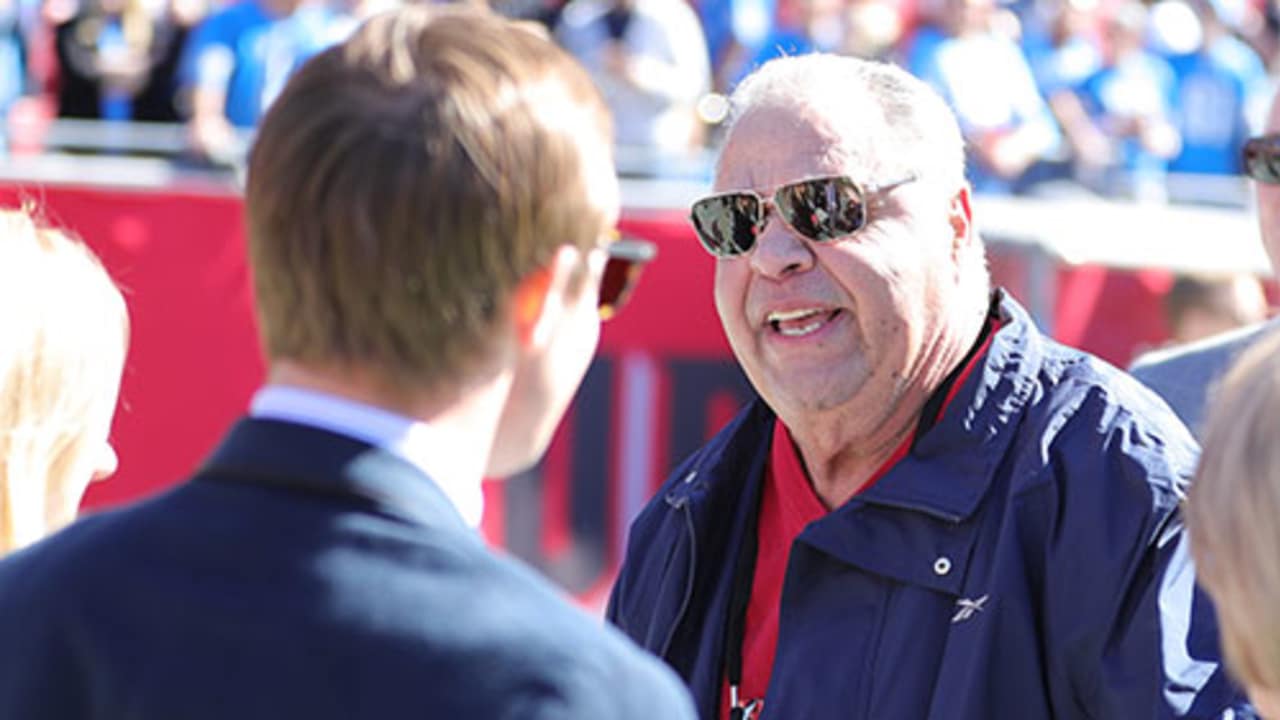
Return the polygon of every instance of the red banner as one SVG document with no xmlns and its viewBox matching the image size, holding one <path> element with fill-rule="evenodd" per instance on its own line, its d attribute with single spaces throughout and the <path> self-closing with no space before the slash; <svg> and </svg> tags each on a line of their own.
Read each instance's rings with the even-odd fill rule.
<svg viewBox="0 0 1280 720">
<path fill-rule="evenodd" d="M 728 349 L 711 299 L 713 261 L 699 248 L 680 211 L 624 214 L 622 232 L 655 241 L 660 249 L 626 311 L 604 326 L 600 351 L 545 460 L 537 469 L 487 487 L 486 537 L 537 566 L 588 604 L 598 604 L 614 574 L 630 519 L 671 469 L 728 419 L 750 392 Z M 187 477 L 244 409 L 265 374 L 253 317 L 239 198 L 231 195 L 60 187 L 35 190 L 0 186 L 0 201 L 11 206 L 27 198 L 39 202 L 52 222 L 75 230 L 97 251 L 126 294 L 132 320 L 132 340 L 113 437 L 122 464 L 116 476 L 91 488 L 85 506 L 100 507 L 137 499 Z M 1123 364 L 1136 344 L 1157 342 L 1164 335 L 1158 305 L 1161 277 L 1087 269 L 1057 270 L 1059 293 L 1054 322 L 1064 342 L 1100 349 L 1107 358 Z M 1017 259 L 992 252 L 995 279 L 1021 293 L 1027 276 Z"/>
</svg>

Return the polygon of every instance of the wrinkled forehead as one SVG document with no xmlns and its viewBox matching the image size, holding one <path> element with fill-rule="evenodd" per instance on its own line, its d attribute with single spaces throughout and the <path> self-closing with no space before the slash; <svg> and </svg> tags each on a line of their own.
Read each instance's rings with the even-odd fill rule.
<svg viewBox="0 0 1280 720">
<path fill-rule="evenodd" d="M 714 182 L 715 192 L 749 189 L 764 193 L 789 182 L 808 177 L 845 174 L 861 182 L 875 181 L 881 164 L 875 151 L 878 120 L 876 113 L 866 112 L 857 117 L 838 112 L 822 112 L 812 107 L 767 105 L 750 110 L 739 118 L 730 131 L 719 155 Z"/>
</svg>

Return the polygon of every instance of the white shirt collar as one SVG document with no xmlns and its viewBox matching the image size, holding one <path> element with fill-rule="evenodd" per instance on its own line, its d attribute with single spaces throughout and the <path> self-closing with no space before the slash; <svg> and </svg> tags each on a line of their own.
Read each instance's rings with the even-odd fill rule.
<svg viewBox="0 0 1280 720">
<path fill-rule="evenodd" d="M 314 427 L 357 439 L 397 455 L 422 470 L 448 497 L 467 524 L 474 528 L 479 526 L 483 512 L 483 494 L 479 482 L 433 476 L 429 469 L 431 456 L 450 451 L 436 439 L 430 424 L 376 407 L 322 392 L 280 385 L 267 385 L 254 394 L 250 407 L 250 415 L 255 418 L 278 420 Z"/>
</svg>

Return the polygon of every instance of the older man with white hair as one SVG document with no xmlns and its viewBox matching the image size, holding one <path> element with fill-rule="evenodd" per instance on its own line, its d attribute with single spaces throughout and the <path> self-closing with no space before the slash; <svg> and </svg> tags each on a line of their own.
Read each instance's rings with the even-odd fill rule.
<svg viewBox="0 0 1280 720">
<path fill-rule="evenodd" d="M 1220 666 L 1212 608 L 1196 590 L 1177 507 L 1195 464 L 1196 446 L 1183 425 L 1147 389 L 1103 362 L 1048 340 L 1007 292 L 991 290 L 963 164 L 963 143 L 954 117 L 934 91 L 895 67 L 851 58 L 815 55 L 780 59 L 764 66 L 735 91 L 731 124 L 715 174 L 715 193 L 693 204 L 692 218 L 699 240 L 716 261 L 714 298 L 727 338 L 759 397 L 677 470 L 636 521 L 608 614 L 626 633 L 668 661 L 690 683 L 703 718 L 838 718 L 1119 718 L 1252 716 Z"/>
</svg>

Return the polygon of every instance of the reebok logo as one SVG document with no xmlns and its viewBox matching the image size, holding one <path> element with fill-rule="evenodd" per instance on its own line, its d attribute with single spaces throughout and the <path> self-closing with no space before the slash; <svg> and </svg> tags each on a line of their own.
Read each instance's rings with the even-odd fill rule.
<svg viewBox="0 0 1280 720">
<path fill-rule="evenodd" d="M 989 595 L 984 594 L 983 596 L 973 599 L 961 598 L 956 601 L 957 609 L 951 620 L 952 625 L 958 623 L 971 619 L 976 614 L 983 611 L 985 604 L 989 599 Z"/>
</svg>

